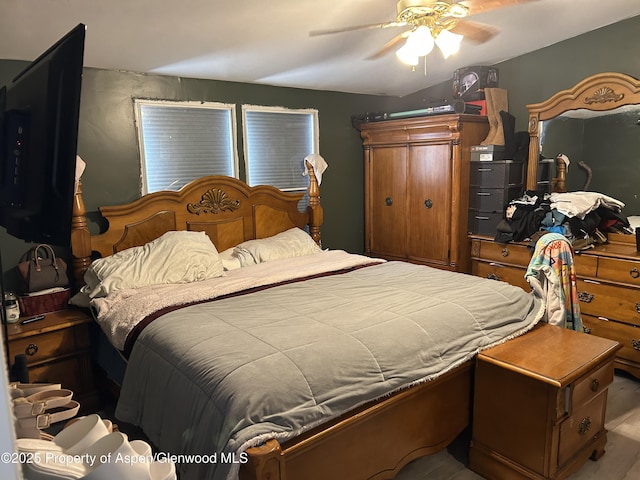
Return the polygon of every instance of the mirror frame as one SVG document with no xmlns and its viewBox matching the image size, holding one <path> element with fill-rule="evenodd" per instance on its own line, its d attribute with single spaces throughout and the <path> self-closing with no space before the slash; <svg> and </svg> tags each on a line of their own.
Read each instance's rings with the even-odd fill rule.
<svg viewBox="0 0 640 480">
<path fill-rule="evenodd" d="M 558 92 L 544 102 L 527 105 L 529 116 L 528 130 L 530 137 L 526 189 L 536 191 L 538 166 L 540 150 L 540 122 L 552 119 L 568 111 L 578 109 L 585 109 L 595 111 L 609 111 L 625 105 L 640 104 L 640 81 L 626 74 L 610 72 L 605 72 L 588 77 L 577 84 L 572 88 Z M 552 190 L 556 192 L 564 192 L 566 167 L 564 162 L 556 162 L 556 176 L 552 181 Z"/>
</svg>

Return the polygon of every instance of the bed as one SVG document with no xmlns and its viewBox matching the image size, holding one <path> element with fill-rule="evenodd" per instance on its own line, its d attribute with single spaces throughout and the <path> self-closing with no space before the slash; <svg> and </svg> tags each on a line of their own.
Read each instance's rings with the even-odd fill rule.
<svg viewBox="0 0 640 480">
<path fill-rule="evenodd" d="M 411 460 L 440 451 L 465 429 L 470 422 L 473 358 L 479 351 L 527 332 L 539 321 L 544 307 L 538 299 L 506 283 L 400 262 L 391 262 L 320 248 L 323 215 L 318 183 L 311 167 L 307 209 L 298 210 L 302 194 L 289 194 L 267 186 L 251 187 L 230 177 L 204 177 L 175 192 L 156 192 L 126 205 L 99 209 L 109 225 L 105 232 L 91 237 L 87 225 L 81 187 L 76 194 L 72 241 L 74 279 L 82 285 L 102 256 L 105 265 L 124 252 L 141 251 L 159 240 L 189 232 L 200 239 L 203 231 L 218 253 L 249 251 L 254 264 L 224 268 L 222 274 L 195 281 L 157 285 L 129 285 L 102 294 L 91 301 L 99 323 L 128 361 L 116 414 L 120 420 L 139 425 L 161 453 L 176 454 L 180 479 L 381 479 L 392 478 Z M 293 233 L 312 253 L 290 254 L 299 247 L 280 248 L 280 254 L 264 253 L 264 244 Z M 302 230 L 316 249 L 300 238 Z"/>
</svg>

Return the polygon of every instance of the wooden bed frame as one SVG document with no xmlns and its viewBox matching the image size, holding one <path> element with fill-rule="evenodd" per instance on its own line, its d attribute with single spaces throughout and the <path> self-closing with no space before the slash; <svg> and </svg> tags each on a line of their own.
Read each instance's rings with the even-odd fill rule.
<svg viewBox="0 0 640 480">
<path fill-rule="evenodd" d="M 324 480 L 328 478 L 373 479 L 379 480 L 392 478 L 409 462 L 419 457 L 440 451 L 452 442 L 470 423 L 472 372 L 472 362 L 468 362 L 433 381 L 416 386 L 367 405 L 350 414 L 281 444 L 276 439 L 248 450 L 248 461 L 240 467 L 240 480 Z M 270 236 L 295 226 L 306 227 L 315 242 L 321 243 L 320 228 L 323 218 L 318 181 L 310 166 L 309 206 L 305 212 L 298 211 L 298 204 L 303 195 L 286 193 L 269 186 L 250 187 L 235 178 L 214 176 L 195 180 L 177 192 L 159 192 L 147 195 L 127 205 L 99 208 L 109 225 L 106 232 L 91 236 L 87 224 L 81 186 L 76 193 L 71 239 L 73 276 L 77 285 L 83 285 L 83 276 L 95 252 L 105 256 L 127 248 L 144 244 L 171 230 L 189 230 L 206 231 L 220 252 L 246 240 Z"/>
</svg>

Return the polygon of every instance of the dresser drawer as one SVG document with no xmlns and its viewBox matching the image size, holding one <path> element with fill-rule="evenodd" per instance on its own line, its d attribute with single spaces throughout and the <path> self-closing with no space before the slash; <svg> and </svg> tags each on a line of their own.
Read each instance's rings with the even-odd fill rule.
<svg viewBox="0 0 640 480">
<path fill-rule="evenodd" d="M 475 247 L 475 242 L 472 255 L 476 256 L 476 250 L 478 257 L 487 260 L 510 264 L 526 268 L 530 261 L 532 253 L 525 244 L 502 244 L 495 241 L 479 241 L 479 247 Z"/>
<path fill-rule="evenodd" d="M 606 391 L 594 399 L 577 410 L 560 425 L 558 465 L 562 465 L 573 457 L 572 456 L 603 432 L 606 401 Z"/>
<path fill-rule="evenodd" d="M 574 411 L 590 401 L 605 390 L 612 383 L 614 375 L 614 365 L 612 360 L 608 362 L 579 380 L 575 382 L 573 388 L 570 413 Z"/>
<path fill-rule="evenodd" d="M 584 277 L 588 277 L 595 278 L 597 273 L 598 265 L 598 257 L 588 255 L 584 255 L 576 254 L 574 257 L 574 266 L 576 271 L 576 275 Z"/>
<path fill-rule="evenodd" d="M 589 315 L 582 314 L 582 319 L 585 327 L 590 334 L 618 341 L 622 346 L 616 356 L 633 362 L 640 363 L 640 327 Z"/>
<path fill-rule="evenodd" d="M 19 354 L 26 354 L 28 366 L 68 355 L 75 355 L 80 351 L 89 349 L 89 333 L 87 324 L 81 324 L 70 328 L 14 339 L 9 342 L 9 352 L 12 359 Z"/>
<path fill-rule="evenodd" d="M 604 283 L 578 280 L 577 284 L 580 309 L 582 313 L 614 320 L 640 325 L 640 290 L 632 288 L 628 288 Z"/>
<path fill-rule="evenodd" d="M 491 262 L 482 262 L 473 260 L 472 263 L 472 274 L 477 276 L 506 282 L 512 285 L 518 286 L 522 288 L 526 291 L 531 291 L 530 287 L 524 276 L 526 271 L 525 269 Z"/>
<path fill-rule="evenodd" d="M 617 259 L 601 257 L 598 262 L 597 277 L 606 280 L 625 283 L 640 286 L 640 261 Z"/>
</svg>

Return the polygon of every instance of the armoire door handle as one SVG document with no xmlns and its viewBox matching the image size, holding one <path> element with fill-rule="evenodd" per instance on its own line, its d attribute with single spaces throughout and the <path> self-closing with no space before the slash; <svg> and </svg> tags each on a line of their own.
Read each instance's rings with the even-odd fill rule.
<svg viewBox="0 0 640 480">
<path fill-rule="evenodd" d="M 430 199 L 426 199 L 424 202 L 424 204 L 425 208 L 429 209 L 432 208 L 433 204 L 433 201 Z"/>
<path fill-rule="evenodd" d="M 391 206 L 393 203 L 393 201 L 391 197 L 387 197 L 385 200 L 385 204 L 388 206 Z"/>
</svg>

